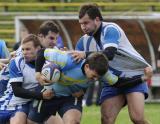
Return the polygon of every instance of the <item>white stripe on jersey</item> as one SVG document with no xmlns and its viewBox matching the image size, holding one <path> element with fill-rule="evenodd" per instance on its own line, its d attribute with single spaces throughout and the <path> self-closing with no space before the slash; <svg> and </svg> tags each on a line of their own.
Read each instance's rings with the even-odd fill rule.
<svg viewBox="0 0 160 124">
<path fill-rule="evenodd" d="M 87 49 L 90 51 L 96 51 L 100 50 L 100 49 L 95 40 L 94 37 L 86 35 L 84 35 L 83 39 L 83 43 L 84 51 L 87 51 Z M 91 39 L 90 44 L 88 44 L 89 40 L 90 37 Z M 88 47 L 88 45 L 89 45 L 89 46 Z"/>
<path fill-rule="evenodd" d="M 10 82 L 19 82 L 23 81 L 23 77 L 19 77 L 17 78 L 13 78 L 8 81 Z"/>
</svg>

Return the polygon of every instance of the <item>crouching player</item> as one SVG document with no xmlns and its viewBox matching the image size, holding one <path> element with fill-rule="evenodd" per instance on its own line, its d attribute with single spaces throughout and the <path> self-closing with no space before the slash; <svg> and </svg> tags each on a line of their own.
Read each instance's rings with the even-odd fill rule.
<svg viewBox="0 0 160 124">
<path fill-rule="evenodd" d="M 42 85 L 50 82 L 46 80 L 46 79 L 42 74 L 41 76 L 41 71 L 42 67 L 46 60 L 50 61 L 59 66 L 61 72 L 61 76 L 58 82 L 57 82 L 52 85 L 54 92 L 54 98 L 50 100 L 43 100 L 40 105 L 38 100 L 34 102 L 37 104 L 33 104 L 28 117 L 28 122 L 29 124 L 40 123 L 44 122 L 50 115 L 54 114 L 58 111 L 62 118 L 63 116 L 63 121 L 68 124 L 73 124 L 80 123 L 81 114 L 82 110 L 81 102 L 82 98 L 77 98 L 71 97 L 72 93 L 75 91 L 81 91 L 85 92 L 90 83 L 89 82 L 89 81 L 93 82 L 93 80 L 98 80 L 102 78 L 102 79 L 106 79 L 112 83 L 117 81 L 118 83 L 118 79 L 115 75 L 112 76 L 108 73 L 107 75 L 106 73 L 108 69 L 108 61 L 104 55 L 100 53 L 94 53 L 90 55 L 87 59 L 82 61 L 79 64 L 75 63 L 71 55 L 67 52 L 54 49 L 44 49 L 40 51 L 36 61 L 36 75 L 37 79 Z M 148 78 L 149 74 L 145 73 L 148 74 L 144 77 Z"/>
</svg>

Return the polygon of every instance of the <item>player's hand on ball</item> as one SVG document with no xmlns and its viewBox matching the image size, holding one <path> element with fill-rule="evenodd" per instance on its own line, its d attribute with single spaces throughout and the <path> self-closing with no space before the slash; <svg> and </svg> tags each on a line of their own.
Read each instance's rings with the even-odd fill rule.
<svg viewBox="0 0 160 124">
<path fill-rule="evenodd" d="M 58 82 L 60 78 L 60 71 L 58 65 L 57 65 L 53 63 L 49 63 L 45 65 L 44 66 L 42 69 L 41 74 L 44 76 L 41 76 L 42 82 L 44 85 L 50 85 L 50 84 Z"/>
<path fill-rule="evenodd" d="M 45 85 L 47 83 L 51 83 L 51 81 L 47 80 L 46 77 L 39 72 L 36 72 L 36 79 L 41 85 Z"/>
<path fill-rule="evenodd" d="M 54 94 L 55 93 L 51 90 L 48 89 L 46 90 L 42 93 L 43 95 L 43 99 L 47 99 L 48 100 L 52 98 L 53 98 Z"/>
</svg>

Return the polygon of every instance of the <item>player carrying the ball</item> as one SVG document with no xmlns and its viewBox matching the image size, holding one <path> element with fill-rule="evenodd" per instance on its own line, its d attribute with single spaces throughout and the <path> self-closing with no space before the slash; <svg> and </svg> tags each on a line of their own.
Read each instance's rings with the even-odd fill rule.
<svg viewBox="0 0 160 124">
<path fill-rule="evenodd" d="M 59 80 L 57 83 L 59 83 L 63 85 L 70 85 L 78 83 L 86 83 L 95 80 L 102 80 L 106 81 L 111 85 L 115 86 L 116 87 L 124 87 L 124 85 L 128 87 L 129 87 L 136 84 L 141 83 L 144 81 L 142 80 L 147 80 L 151 77 L 152 73 L 146 68 L 144 72 L 146 74 L 143 76 L 138 76 L 132 80 L 132 78 L 119 78 L 113 74 L 109 71 L 108 70 L 108 61 L 106 57 L 101 53 L 92 53 L 91 56 L 84 60 L 79 62 L 80 63 L 76 63 L 72 57 L 69 51 L 63 51 L 55 49 L 42 49 L 39 53 L 39 54 L 36 61 L 36 79 L 43 85 L 49 83 L 55 83 L 55 82 L 49 80 L 43 75 L 41 73 L 42 68 L 46 60 L 47 61 L 48 61 L 59 66 L 60 72 L 61 70 L 61 75 Z"/>
<path fill-rule="evenodd" d="M 95 53 L 93 54 L 85 60 L 82 61 L 78 63 L 74 62 L 72 57 L 68 52 L 55 49 L 42 49 L 40 52 L 40 53 L 37 58 L 36 65 L 36 77 L 38 81 L 42 84 L 51 83 L 56 83 L 46 79 L 46 78 L 44 75 L 40 74 L 42 67 L 46 60 L 49 61 L 54 64 L 58 65 L 59 68 L 61 72 L 61 75 L 59 80 L 58 83 L 60 83 L 64 85 L 70 85 L 78 83 L 86 83 L 90 80 L 97 80 L 107 72 L 108 68 L 108 60 L 103 54 L 99 53 Z"/>
<path fill-rule="evenodd" d="M 50 115 L 54 115 L 58 112 L 59 113 L 61 117 L 63 117 L 65 122 L 67 121 L 68 123 L 68 115 L 66 119 L 65 118 L 67 113 L 69 112 L 71 116 L 76 119 L 73 123 L 75 122 L 79 122 L 80 118 L 81 118 L 82 108 L 82 102 L 83 96 L 86 91 L 86 89 L 92 84 L 87 82 L 95 82 L 92 80 L 104 80 L 108 81 L 111 85 L 116 86 L 122 86 L 116 84 L 120 84 L 121 80 L 124 84 L 123 78 L 119 78 L 108 71 L 108 61 L 104 54 L 100 53 L 92 53 L 87 59 L 83 60 L 78 63 L 75 62 L 71 55 L 69 51 L 63 51 L 55 49 L 41 49 L 39 52 L 36 62 L 36 78 L 42 85 L 46 85 L 46 83 L 51 84 L 50 87 L 53 89 L 54 95 L 53 99 L 50 100 L 36 101 L 35 100 L 36 106 L 33 102 L 33 105 L 29 112 L 28 119 L 29 124 L 41 123 L 42 122 L 47 119 Z M 43 66 L 46 61 L 50 61 L 49 62 L 57 65 L 58 66 L 61 73 L 60 78 L 57 82 L 52 82 L 47 80 L 45 76 L 40 72 L 44 69 L 42 69 Z M 151 72 L 147 70 L 146 69 L 144 74 L 145 74 L 143 79 L 147 79 L 151 77 Z M 135 83 L 140 81 L 137 80 L 142 80 L 141 77 L 137 77 L 134 81 L 130 82 L 130 78 L 126 79 L 126 82 Z M 74 96 L 76 92 L 80 93 L 79 96 Z M 63 98 L 62 96 L 63 93 Z"/>
</svg>

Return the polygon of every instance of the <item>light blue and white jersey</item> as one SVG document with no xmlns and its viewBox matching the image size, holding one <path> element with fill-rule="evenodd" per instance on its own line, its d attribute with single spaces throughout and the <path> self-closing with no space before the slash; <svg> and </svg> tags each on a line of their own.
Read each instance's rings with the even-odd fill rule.
<svg viewBox="0 0 160 124">
<path fill-rule="evenodd" d="M 8 49 L 4 40 L 0 40 L 0 58 L 4 58 L 2 59 L 6 58 L 9 58 L 10 55 Z"/>
<path fill-rule="evenodd" d="M 76 48 L 77 50 L 86 51 L 98 51 L 106 49 L 108 47 L 113 47 L 117 48 L 117 52 L 115 55 L 113 60 L 111 61 L 109 61 L 110 70 L 114 73 L 122 77 L 129 77 L 137 75 L 140 75 L 144 73 L 144 68 L 148 66 L 150 66 L 144 59 L 134 48 L 129 41 L 124 32 L 118 25 L 114 23 L 102 22 L 102 29 L 101 33 L 100 38 L 101 47 L 97 44 L 93 36 L 83 35 L 85 36 L 81 37 L 77 44 Z"/>
<path fill-rule="evenodd" d="M 83 73 L 81 68 L 84 62 L 85 61 L 82 61 L 79 63 L 74 62 L 74 61 L 71 55 L 65 51 L 63 51 L 55 49 L 46 49 L 44 53 L 44 56 L 46 60 L 52 62 L 56 64 L 60 67 L 61 73 L 60 79 L 58 83 L 65 85 L 70 85 L 78 83 L 84 83 L 88 81 L 86 77 Z"/>
<path fill-rule="evenodd" d="M 51 61 L 60 66 L 61 72 L 61 77 L 59 82 L 53 84 L 52 86 L 54 90 L 56 96 L 71 96 L 72 94 L 81 90 L 86 90 L 90 84 L 86 82 L 88 82 L 88 81 L 86 77 L 83 73 L 81 67 L 84 61 L 81 62 L 77 64 L 78 63 L 73 62 L 73 58 L 67 52 L 54 49 L 46 49 L 44 55 L 47 61 Z"/>
<path fill-rule="evenodd" d="M 15 109 L 22 107 L 20 106 L 27 103 L 32 100 L 30 99 L 28 99 L 17 97 L 13 94 L 13 89 L 12 91 L 11 83 L 18 82 L 23 82 L 22 85 L 23 88 L 25 89 L 34 90 L 34 88 L 38 86 L 38 83 L 36 79 L 35 78 L 35 67 L 32 67 L 34 66 L 28 63 L 25 63 L 24 58 L 21 56 L 19 56 L 11 60 L 9 67 L 10 77 L 9 82 L 7 86 L 7 90 L 6 90 L 4 95 L 0 98 L 0 110 L 17 110 Z"/>
</svg>

